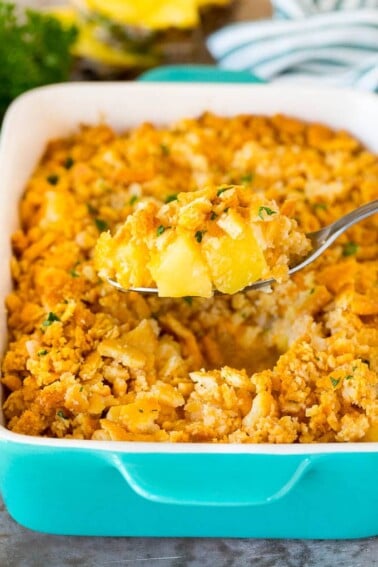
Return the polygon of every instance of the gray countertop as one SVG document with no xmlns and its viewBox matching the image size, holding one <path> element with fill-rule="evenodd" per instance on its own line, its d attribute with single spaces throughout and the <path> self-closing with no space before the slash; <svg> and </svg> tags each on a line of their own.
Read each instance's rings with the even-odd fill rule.
<svg viewBox="0 0 378 567">
<path fill-rule="evenodd" d="M 178 539 L 76 537 L 52 536 L 31 531 L 20 526 L 11 519 L 0 499 L 0 567 L 118 567 L 138 566 L 167 567 L 241 567 L 245 566 L 260 567 L 373 567 L 378 566 L 378 538 L 338 541 L 273 540 L 253 539 Z"/>
</svg>

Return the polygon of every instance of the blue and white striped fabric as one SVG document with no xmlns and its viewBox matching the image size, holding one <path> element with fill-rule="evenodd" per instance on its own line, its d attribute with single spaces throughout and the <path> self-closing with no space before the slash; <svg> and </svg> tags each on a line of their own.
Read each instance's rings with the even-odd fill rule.
<svg viewBox="0 0 378 567">
<path fill-rule="evenodd" d="M 208 40 L 208 48 L 220 67 L 230 70 L 248 70 L 268 81 L 307 83 L 323 83 L 335 86 L 346 86 L 378 92 L 378 0 L 271 0 L 275 10 L 274 19 L 268 20 L 231 24 L 211 35 Z"/>
</svg>

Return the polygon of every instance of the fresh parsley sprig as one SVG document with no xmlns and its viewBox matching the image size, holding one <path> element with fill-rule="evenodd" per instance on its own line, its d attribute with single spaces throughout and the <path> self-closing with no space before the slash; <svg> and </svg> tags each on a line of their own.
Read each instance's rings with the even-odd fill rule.
<svg viewBox="0 0 378 567">
<path fill-rule="evenodd" d="M 24 10 L 19 9 L 13 4 L 0 0 L 0 119 L 10 102 L 21 93 L 38 86 L 60 82 L 67 80 L 71 69 L 73 60 L 70 49 L 77 35 L 76 27 L 63 27 L 59 21 L 52 16 L 28 9 Z"/>
</svg>

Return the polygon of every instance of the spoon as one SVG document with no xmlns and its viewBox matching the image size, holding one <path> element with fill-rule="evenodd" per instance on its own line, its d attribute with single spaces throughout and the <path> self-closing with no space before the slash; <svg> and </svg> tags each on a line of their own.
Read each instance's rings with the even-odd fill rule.
<svg viewBox="0 0 378 567">
<path fill-rule="evenodd" d="M 354 210 L 327 226 L 317 231 L 306 234 L 307 238 L 311 241 L 312 245 L 311 253 L 297 265 L 289 269 L 289 274 L 291 275 L 306 267 L 315 260 L 342 234 L 350 227 L 368 217 L 378 212 L 378 199 L 361 206 Z M 107 282 L 121 292 L 135 291 L 144 294 L 157 294 L 159 289 L 152 287 L 138 287 L 126 289 L 113 279 L 108 278 Z M 242 291 L 257 290 L 272 284 L 275 280 L 272 278 L 269 279 L 259 280 L 250 285 L 245 287 Z M 221 294 L 221 292 L 215 291 L 214 294 Z"/>
</svg>

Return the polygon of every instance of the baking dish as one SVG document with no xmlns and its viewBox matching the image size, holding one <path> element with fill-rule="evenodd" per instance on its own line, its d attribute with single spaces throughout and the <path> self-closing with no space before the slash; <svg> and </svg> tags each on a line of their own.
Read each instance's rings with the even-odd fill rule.
<svg viewBox="0 0 378 567">
<path fill-rule="evenodd" d="M 0 488 L 7 508 L 16 521 L 32 529 L 56 534 L 134 536 L 345 538 L 371 536 L 378 534 L 378 492 L 375 479 L 378 469 L 378 443 L 276 445 L 164 444 L 65 440 L 31 437 L 12 433 L 0 426 Z M 3 299 L 11 288 L 9 271 L 10 235 L 17 225 L 17 208 L 25 183 L 49 139 L 66 135 L 82 123 L 95 123 L 103 119 L 119 130 L 147 120 L 159 124 L 211 110 L 222 115 L 241 113 L 283 113 L 349 130 L 374 151 L 378 151 L 378 135 L 374 127 L 378 119 L 378 101 L 374 95 L 338 90 L 257 85 L 215 85 L 121 84 L 117 83 L 91 84 L 80 83 L 37 89 L 22 96 L 12 105 L 5 119 L 0 148 L 0 171 L 2 187 L 0 194 L 0 250 L 3 272 L 0 281 L 1 320 L 0 325 L 2 348 L 6 345 L 6 316 Z"/>
</svg>

